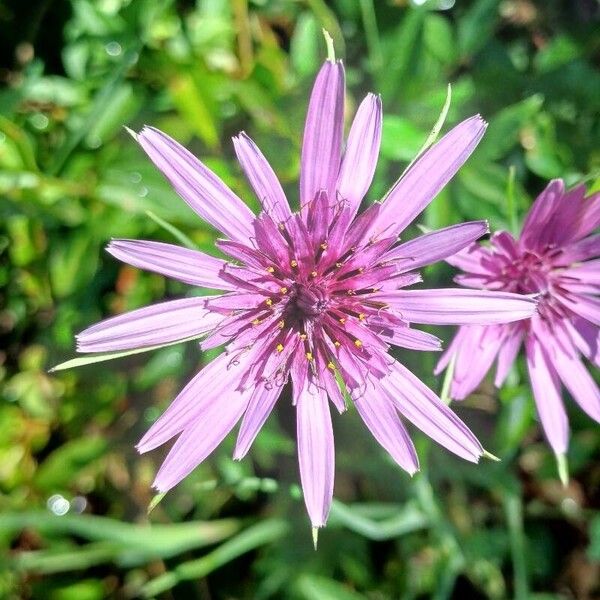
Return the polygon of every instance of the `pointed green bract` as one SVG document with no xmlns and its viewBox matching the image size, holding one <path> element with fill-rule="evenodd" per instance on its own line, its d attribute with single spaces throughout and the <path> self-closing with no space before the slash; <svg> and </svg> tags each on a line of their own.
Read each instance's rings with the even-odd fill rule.
<svg viewBox="0 0 600 600">
<path fill-rule="evenodd" d="M 317 550 L 318 542 L 319 528 L 317 527 L 312 527 L 312 537 L 314 549 L 315 551 Z"/>
<path fill-rule="evenodd" d="M 440 398 L 444 404 L 449 405 L 451 401 L 450 392 L 451 384 L 454 374 L 456 362 L 456 354 L 453 354 L 451 358 L 447 369 L 444 377 Z"/>
<path fill-rule="evenodd" d="M 434 144 L 444 124 L 450 107 L 452 94 L 451 89 L 451 84 L 448 84 L 446 98 L 439 116 L 425 142 L 421 148 L 410 163 L 402 173 L 398 179 L 381 200 L 384 201 L 413 166 L 421 155 Z"/>
<path fill-rule="evenodd" d="M 486 458 L 495 462 L 501 462 L 501 460 L 500 458 L 485 450 L 483 451 L 482 457 Z"/>
<path fill-rule="evenodd" d="M 419 156 L 435 143 L 444 124 L 451 104 L 452 93 L 451 84 L 448 84 L 446 98 L 441 112 L 428 137 L 418 153 L 417 157 Z"/>
<path fill-rule="evenodd" d="M 150 514 L 162 500 L 166 494 L 166 492 L 162 493 L 159 493 L 154 496 L 150 502 L 147 509 L 147 514 Z"/>
<path fill-rule="evenodd" d="M 569 478 L 568 463 L 567 458 L 565 454 L 556 454 L 555 456 L 557 464 L 558 475 L 563 487 L 567 487 L 569 483 Z"/>
<path fill-rule="evenodd" d="M 335 52 L 333 40 L 331 36 L 327 30 L 323 28 L 322 32 L 324 36 L 327 48 L 327 60 L 331 62 L 335 62 Z"/>
<path fill-rule="evenodd" d="M 202 337 L 202 335 L 195 336 L 163 344 L 129 350 L 99 354 L 87 355 L 68 360 L 49 369 L 50 373 L 63 370 L 94 364 L 128 356 L 151 351 L 166 347 L 188 342 Z"/>
<path fill-rule="evenodd" d="M 146 211 L 146 215 L 150 218 L 161 227 L 171 234 L 177 240 L 184 246 L 190 249 L 194 250 L 198 249 L 197 245 L 187 236 L 181 231 L 177 228 L 160 217 L 151 211 Z"/>
</svg>

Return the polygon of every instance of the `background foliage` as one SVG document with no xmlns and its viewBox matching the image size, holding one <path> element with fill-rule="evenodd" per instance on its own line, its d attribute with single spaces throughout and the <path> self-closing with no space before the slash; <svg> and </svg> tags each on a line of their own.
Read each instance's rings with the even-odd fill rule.
<svg viewBox="0 0 600 600">
<path fill-rule="evenodd" d="M 489 218 L 493 229 L 515 227 L 546 179 L 562 176 L 571 184 L 587 178 L 590 188 L 600 188 L 600 70 L 599 9 L 596 1 L 458 0 L 401 1 L 247 0 L 45 0 L 0 4 L 0 282 L 0 551 L 0 597 L 60 600 L 116 598 L 317 598 L 338 600 L 404 598 L 598 598 L 600 544 L 598 430 L 580 411 L 572 410 L 571 483 L 564 490 L 557 481 L 553 459 L 540 434 L 522 365 L 499 394 L 488 383 L 456 409 L 502 462 L 471 466 L 417 436 L 423 471 L 412 480 L 391 463 L 351 413 L 335 420 L 337 452 L 336 502 L 315 554 L 298 486 L 292 408 L 282 404 L 242 463 L 231 461 L 231 440 L 147 515 L 151 482 L 162 452 L 139 457 L 132 446 L 193 372 L 206 360 L 192 343 L 51 376 L 47 369 L 73 355 L 73 334 L 102 317 L 189 292 L 185 286 L 117 263 L 102 251 L 111 236 L 173 241 L 160 218 L 178 227 L 201 248 L 212 253 L 215 234 L 187 209 L 122 129 L 149 123 L 164 129 L 187 145 L 249 202 L 256 204 L 234 161 L 230 137 L 242 128 L 253 136 L 273 163 L 291 197 L 295 200 L 302 123 L 312 79 L 324 55 L 321 26 L 330 30 L 347 67 L 349 115 L 367 90 L 381 92 L 386 113 L 381 159 L 369 200 L 379 199 L 422 145 L 442 106 L 448 81 L 454 86 L 449 124 L 480 111 L 491 125 L 475 155 L 421 218 L 424 226 L 444 226 L 467 219 Z M 439 391 L 441 384 L 430 375 L 435 356 L 405 353 L 398 356 Z M 452 270 L 440 264 L 425 273 L 428 285 L 448 285 Z"/>
</svg>

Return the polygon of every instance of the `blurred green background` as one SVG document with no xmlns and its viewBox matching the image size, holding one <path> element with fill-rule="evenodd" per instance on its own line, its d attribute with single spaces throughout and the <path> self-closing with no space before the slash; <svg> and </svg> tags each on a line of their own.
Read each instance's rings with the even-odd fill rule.
<svg viewBox="0 0 600 600">
<path fill-rule="evenodd" d="M 102 250 L 112 236 L 174 241 L 159 219 L 177 226 L 201 248 L 213 253 L 214 231 L 199 221 L 161 178 L 122 127 L 155 124 L 187 145 L 255 207 L 256 203 L 235 162 L 230 137 L 243 128 L 258 142 L 295 202 L 302 126 L 312 80 L 325 54 L 321 28 L 328 28 L 347 67 L 349 117 L 366 91 L 381 92 L 386 113 L 380 163 L 369 201 L 380 198 L 421 146 L 441 110 L 449 81 L 454 89 L 448 124 L 480 111 L 491 124 L 476 153 L 420 220 L 428 228 L 489 217 L 492 229 L 515 227 L 547 179 L 559 176 L 600 189 L 600 10 L 596 0 L 441 0 L 417 1 L 231 0 L 33 0 L 0 4 L 0 570 L 1 599 L 96 600 L 107 598 L 278 598 L 339 600 L 404 598 L 591 599 L 600 596 L 600 476 L 598 427 L 571 407 L 570 485 L 564 490 L 557 480 L 553 457 L 541 437 L 522 364 L 499 394 L 487 383 L 456 409 L 502 463 L 467 464 L 414 433 L 424 470 L 412 480 L 392 463 L 350 411 L 334 420 L 337 451 L 336 500 L 315 554 L 298 486 L 292 408 L 282 402 L 243 463 L 231 461 L 231 439 L 147 515 L 153 477 L 164 451 L 139 457 L 132 446 L 205 360 L 193 343 L 50 376 L 48 368 L 74 355 L 74 334 L 100 318 L 188 292 L 184 285 L 119 264 Z M 438 391 L 442 383 L 431 376 L 435 355 L 405 352 L 397 355 Z M 427 285 L 448 285 L 453 271 L 439 264 L 424 274 Z M 452 330 L 438 332 L 448 341 Z"/>
</svg>

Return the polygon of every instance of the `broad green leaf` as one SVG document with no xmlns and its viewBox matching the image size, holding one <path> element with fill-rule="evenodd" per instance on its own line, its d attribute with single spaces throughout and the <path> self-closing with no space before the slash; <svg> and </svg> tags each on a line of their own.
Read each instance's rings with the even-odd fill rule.
<svg viewBox="0 0 600 600">
<path fill-rule="evenodd" d="M 533 95 L 518 103 L 504 108 L 490 119 L 488 127 L 482 141 L 476 151 L 478 159 L 496 160 L 504 156 L 515 146 L 519 144 L 521 131 L 539 112 L 543 104 L 543 97 L 539 95 Z"/>
<path fill-rule="evenodd" d="M 108 440 L 101 437 L 84 437 L 68 441 L 53 452 L 44 460 L 38 468 L 35 479 L 36 486 L 43 490 L 49 491 L 66 489 L 79 473 L 83 469 L 105 454 L 108 448 Z"/>
</svg>

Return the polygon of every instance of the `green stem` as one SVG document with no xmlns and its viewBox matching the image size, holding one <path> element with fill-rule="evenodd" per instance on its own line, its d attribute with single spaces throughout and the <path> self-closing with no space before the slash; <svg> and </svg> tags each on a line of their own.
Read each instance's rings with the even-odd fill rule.
<svg viewBox="0 0 600 600">
<path fill-rule="evenodd" d="M 510 537 L 511 555 L 513 567 L 514 595 L 515 600 L 526 600 L 529 596 L 528 592 L 527 569 L 525 554 L 525 538 L 523 528 L 523 511 L 522 502 L 520 496 L 516 494 L 509 494 L 505 492 L 503 500 L 505 514 L 507 520 Z"/>
</svg>

